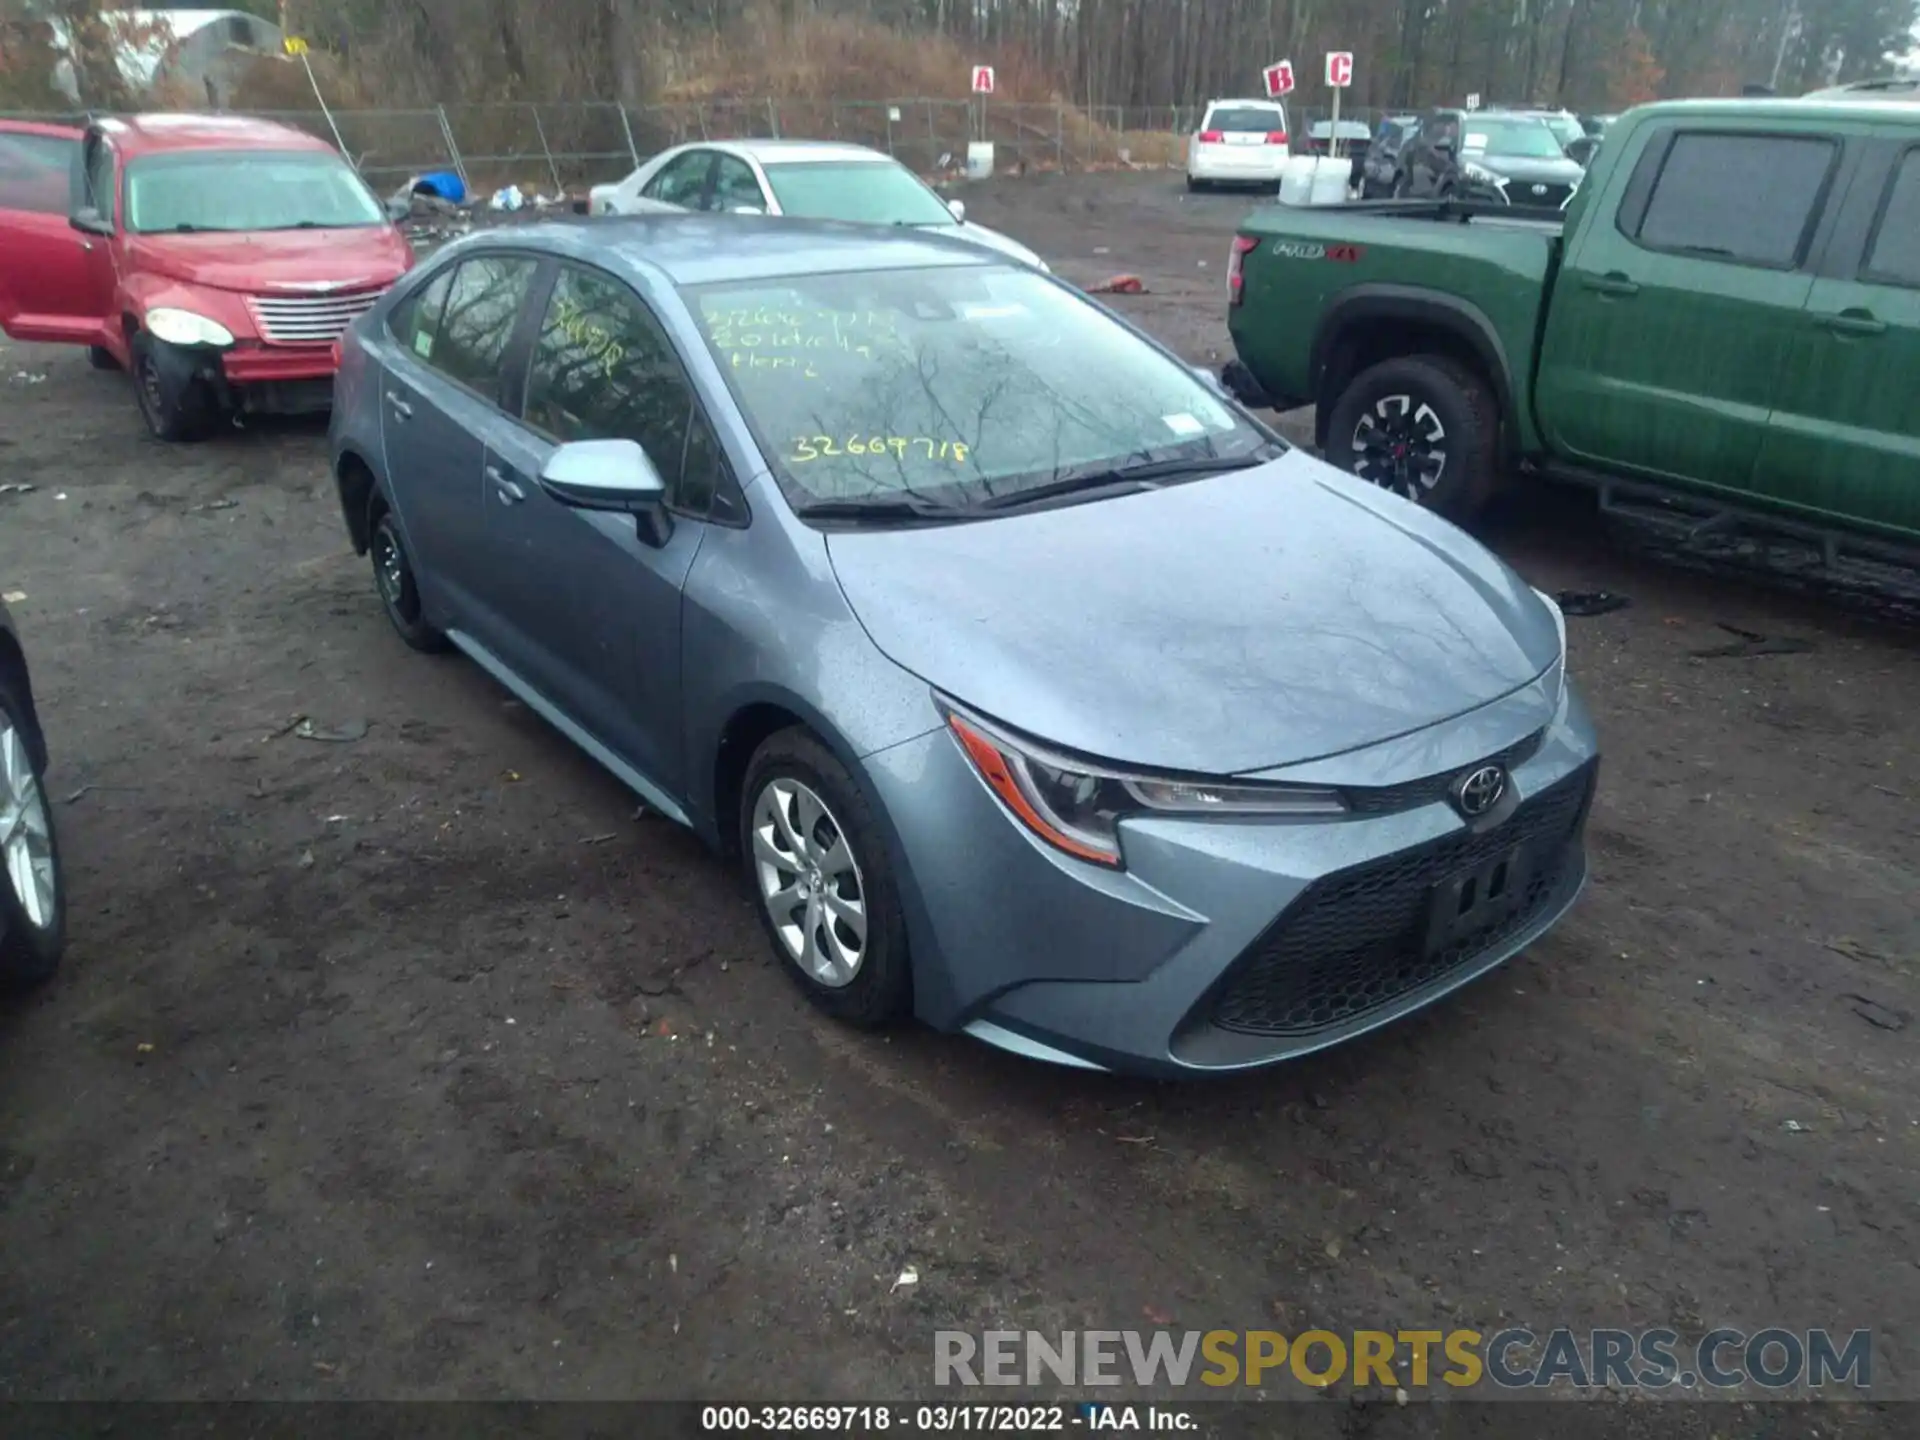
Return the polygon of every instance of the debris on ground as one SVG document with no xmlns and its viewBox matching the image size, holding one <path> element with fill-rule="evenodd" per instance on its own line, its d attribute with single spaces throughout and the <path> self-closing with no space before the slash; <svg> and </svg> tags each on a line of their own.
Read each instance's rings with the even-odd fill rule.
<svg viewBox="0 0 1920 1440">
<path fill-rule="evenodd" d="M 15 383 L 32 386 L 44 383 L 48 377 L 45 372 L 30 372 L 23 371 L 15 373 L 14 378 Z"/>
<path fill-rule="evenodd" d="M 920 1280 L 916 1268 L 910 1265 L 902 1269 L 889 1290 L 890 1294 L 902 1288 L 916 1286 Z"/>
<path fill-rule="evenodd" d="M 1580 591 L 1564 590 L 1556 593 L 1555 601 L 1564 614 L 1570 617 L 1588 618 L 1603 615 L 1627 608 L 1632 602 L 1626 597 L 1605 591 Z"/>
<path fill-rule="evenodd" d="M 239 501 L 229 499 L 223 499 L 189 507 L 188 513 L 205 513 L 238 508 Z"/>
<path fill-rule="evenodd" d="M 1736 643 L 1691 651 L 1690 657 L 1700 659 L 1736 658 L 1808 653 L 1815 649 L 1810 641 L 1789 637 L 1771 637 L 1719 621 L 1719 628 L 1739 638 Z"/>
<path fill-rule="evenodd" d="M 26 592 L 16 590 L 0 594 L 0 601 L 9 604 L 14 604 L 26 601 L 28 597 Z"/>
<path fill-rule="evenodd" d="M 1087 294 L 1121 294 L 1138 295 L 1148 293 L 1143 281 L 1136 275 L 1125 274 L 1114 276 L 1103 282 L 1087 287 Z"/>
<path fill-rule="evenodd" d="M 356 719 L 345 721 L 339 727 L 329 728 L 316 725 L 311 718 L 302 717 L 292 729 L 292 733 L 298 738 L 323 743 L 354 743 L 366 737 L 370 727 L 368 721 Z"/>
<path fill-rule="evenodd" d="M 31 493 L 36 491 L 38 487 L 34 485 L 25 483 L 0 484 L 0 496 Z"/>
<path fill-rule="evenodd" d="M 516 186 L 510 185 L 496 191 L 490 198 L 488 204 L 490 209 L 496 211 L 515 212 L 525 208 L 527 201 L 525 194 Z"/>
<path fill-rule="evenodd" d="M 1877 1028 L 1893 1032 L 1904 1030 L 1912 1017 L 1908 1012 L 1895 1009 L 1858 994 L 1845 994 L 1841 998 L 1849 1002 L 1854 1014 Z"/>
</svg>

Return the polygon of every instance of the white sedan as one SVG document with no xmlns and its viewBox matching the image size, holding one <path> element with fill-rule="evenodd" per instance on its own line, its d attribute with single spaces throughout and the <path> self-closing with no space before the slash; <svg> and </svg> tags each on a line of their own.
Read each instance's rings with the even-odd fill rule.
<svg viewBox="0 0 1920 1440">
<path fill-rule="evenodd" d="M 661 152 L 618 184 L 597 186 L 590 191 L 590 212 L 597 215 L 638 214 L 670 209 L 761 214 L 884 225 L 902 225 L 944 232 L 1045 271 L 1049 268 L 1033 251 L 1004 235 L 965 219 L 964 202 L 946 200 L 890 156 L 864 147 L 839 143 L 775 140 L 694 142 Z"/>
</svg>

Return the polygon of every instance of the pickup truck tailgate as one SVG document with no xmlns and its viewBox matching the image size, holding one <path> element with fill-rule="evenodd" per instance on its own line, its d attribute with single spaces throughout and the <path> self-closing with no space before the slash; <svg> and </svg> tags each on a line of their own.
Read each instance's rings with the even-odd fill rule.
<svg viewBox="0 0 1920 1440">
<path fill-rule="evenodd" d="M 1241 288 L 1229 312 L 1229 328 L 1239 359 L 1279 409 L 1321 402 L 1330 365 L 1339 364 L 1341 345 L 1365 347 L 1368 311 L 1391 312 L 1397 333 L 1393 353 L 1405 353 L 1406 329 L 1423 310 L 1448 311 L 1449 329 L 1475 334 L 1504 373 L 1514 366 L 1509 417 L 1531 428 L 1523 391 L 1559 256 L 1560 224 L 1552 219 L 1472 213 L 1444 205 L 1360 205 L 1324 207 L 1269 207 L 1249 216 L 1239 229 Z"/>
</svg>

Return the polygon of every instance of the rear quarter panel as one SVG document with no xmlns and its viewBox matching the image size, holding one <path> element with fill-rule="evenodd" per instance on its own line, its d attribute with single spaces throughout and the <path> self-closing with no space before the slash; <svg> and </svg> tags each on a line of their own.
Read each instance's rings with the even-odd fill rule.
<svg viewBox="0 0 1920 1440">
<path fill-rule="evenodd" d="M 1443 310 L 1477 332 L 1507 374 L 1496 381 L 1520 450 L 1536 449 L 1528 384 L 1538 329 L 1557 256 L 1558 232 L 1553 226 L 1516 220 L 1478 219 L 1470 223 L 1358 205 L 1265 208 L 1244 221 L 1238 233 L 1259 243 L 1243 258 L 1244 301 L 1229 313 L 1229 329 L 1238 357 L 1271 396 L 1300 405 L 1321 402 L 1335 334 L 1357 324 L 1405 327 L 1406 312 Z M 1413 353 L 1417 336 L 1394 354 Z"/>
</svg>

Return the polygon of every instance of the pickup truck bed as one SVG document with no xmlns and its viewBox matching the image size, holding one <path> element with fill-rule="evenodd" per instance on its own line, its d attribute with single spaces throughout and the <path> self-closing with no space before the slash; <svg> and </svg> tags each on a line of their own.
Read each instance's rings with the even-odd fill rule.
<svg viewBox="0 0 1920 1440">
<path fill-rule="evenodd" d="M 1690 543 L 1742 550 L 1747 534 L 1799 551 L 1800 562 L 1836 574 L 1850 554 L 1867 570 L 1898 562 L 1920 575 L 1920 266 L 1920 108 L 1907 105 L 1769 100 L 1659 102 L 1621 116 L 1562 212 L 1476 204 L 1384 202 L 1322 208 L 1265 207 L 1241 224 L 1230 271 L 1229 327 L 1239 358 L 1225 379 L 1244 398 L 1315 408 L 1317 437 L 1330 462 L 1463 521 L 1516 476 L 1594 487 L 1611 514 L 1674 512 Z"/>
</svg>

